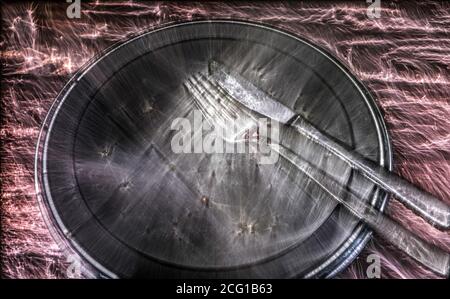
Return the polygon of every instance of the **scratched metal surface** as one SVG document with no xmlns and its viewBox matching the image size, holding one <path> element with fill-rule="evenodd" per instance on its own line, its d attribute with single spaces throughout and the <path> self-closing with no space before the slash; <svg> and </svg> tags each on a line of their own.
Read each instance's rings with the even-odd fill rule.
<svg viewBox="0 0 450 299">
<path fill-rule="evenodd" d="M 33 179 L 33 154 L 39 128 L 50 105 L 63 85 L 74 72 L 97 53 L 129 34 L 150 27 L 174 21 L 213 17 L 218 18 L 239 18 L 269 23 L 304 37 L 329 50 L 369 87 L 385 115 L 395 152 L 395 168 L 398 173 L 444 200 L 449 201 L 449 111 L 449 39 L 448 32 L 450 9 L 448 4 L 433 2 L 417 4 L 384 3 L 380 20 L 367 19 L 365 4 L 339 3 L 299 3 L 294 6 L 281 3 L 254 4 L 250 3 L 225 4 L 219 3 L 196 4 L 124 3 L 108 4 L 99 2 L 95 5 L 83 5 L 81 20 L 68 20 L 65 14 L 65 5 L 47 4 L 8 4 L 2 7 L 2 60 L 4 65 L 2 83 L 2 260 L 2 277 L 66 277 L 67 258 L 52 238 L 42 219 L 36 200 Z M 365 256 L 376 252 L 381 258 L 382 277 L 436 277 L 436 275 L 422 268 L 376 237 L 357 260 L 340 277 L 365 277 Z M 450 246 L 450 234 L 440 232 L 429 226 L 393 200 L 387 212 L 437 245 L 448 250 Z"/>
</svg>

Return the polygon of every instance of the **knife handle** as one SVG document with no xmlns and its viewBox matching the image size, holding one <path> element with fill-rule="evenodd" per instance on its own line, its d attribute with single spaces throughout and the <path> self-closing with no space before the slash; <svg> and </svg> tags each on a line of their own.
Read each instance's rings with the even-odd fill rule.
<svg viewBox="0 0 450 299">
<path fill-rule="evenodd" d="M 386 191 L 391 193 L 406 206 L 421 216 L 428 222 L 433 225 L 442 229 L 450 229 L 450 206 L 428 193 L 421 190 L 406 180 L 385 168 L 370 161 L 359 154 L 346 148 L 327 137 L 301 116 L 297 115 L 290 124 L 294 128 L 300 133 L 326 149 L 346 162 L 354 169 L 358 170 L 368 179 Z"/>
<path fill-rule="evenodd" d="M 368 202 L 364 200 L 371 191 L 370 189 L 363 192 L 357 190 L 342 188 L 342 184 L 338 181 L 329 176 L 324 172 L 313 165 L 309 162 L 282 145 L 272 147 L 272 148 L 316 184 L 334 200 L 342 205 L 352 214 L 372 228 L 377 234 L 429 269 L 444 276 L 448 276 L 450 265 L 450 256 L 448 253 L 434 245 L 428 243 L 406 229 L 374 207 Z"/>
</svg>

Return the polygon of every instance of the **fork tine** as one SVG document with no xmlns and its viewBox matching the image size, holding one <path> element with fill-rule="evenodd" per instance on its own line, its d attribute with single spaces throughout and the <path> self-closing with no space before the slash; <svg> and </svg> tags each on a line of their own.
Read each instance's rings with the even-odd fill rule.
<svg viewBox="0 0 450 299">
<path fill-rule="evenodd" d="M 206 87 L 202 79 L 199 75 L 193 75 L 191 79 L 194 83 L 195 86 L 202 96 L 202 100 L 206 101 L 207 106 L 217 109 L 217 105 L 220 104 L 220 95 L 214 94 L 212 94 L 207 85 Z"/>
<path fill-rule="evenodd" d="M 194 100 L 200 110 L 208 122 L 213 125 L 218 125 L 224 127 L 226 123 L 221 115 L 218 111 L 217 107 L 215 107 L 214 103 L 214 99 L 207 95 L 206 89 L 200 85 L 198 79 L 193 76 L 187 80 L 187 85 L 188 89 L 194 97 Z"/>
<path fill-rule="evenodd" d="M 195 103 L 209 123 L 214 126 L 220 126 L 223 132 L 228 132 L 231 128 L 234 136 L 222 136 L 223 139 L 234 142 L 239 142 L 243 140 L 242 137 L 251 127 L 257 126 L 255 120 L 257 119 L 243 109 L 242 109 L 236 101 L 220 87 L 218 83 L 201 73 L 197 73 L 188 78 L 185 82 L 184 85 L 193 97 Z"/>
<path fill-rule="evenodd" d="M 193 77 L 197 81 L 199 88 L 201 88 L 204 93 L 206 99 L 211 106 L 212 109 L 216 115 L 216 117 L 220 117 L 223 121 L 232 121 L 236 119 L 237 115 L 231 110 L 229 106 L 224 103 L 223 99 L 223 95 L 213 86 L 209 82 L 205 80 L 205 78 L 202 74 L 198 74 Z"/>
<path fill-rule="evenodd" d="M 226 110 L 228 114 L 232 115 L 232 118 L 236 127 L 237 131 L 234 132 L 234 139 L 238 138 L 241 141 L 245 141 L 246 139 L 245 135 L 252 129 L 258 128 L 258 123 L 256 115 L 249 113 L 249 111 L 237 101 L 225 90 L 212 78 L 201 73 L 200 74 L 201 78 L 202 77 L 204 84 L 208 86 L 207 90 L 215 90 L 216 93 L 220 95 L 221 99 L 221 104 L 224 110 Z"/>
<path fill-rule="evenodd" d="M 204 105 L 201 104 L 202 100 L 202 97 L 199 91 L 192 82 L 190 78 L 188 78 L 184 83 L 184 85 L 192 96 L 196 105 L 204 116 L 204 117 L 208 119 L 209 117 L 205 108 Z"/>
</svg>

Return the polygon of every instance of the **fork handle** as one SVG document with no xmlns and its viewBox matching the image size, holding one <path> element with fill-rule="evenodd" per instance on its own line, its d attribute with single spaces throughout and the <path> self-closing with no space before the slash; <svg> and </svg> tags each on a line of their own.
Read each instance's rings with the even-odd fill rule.
<svg viewBox="0 0 450 299">
<path fill-rule="evenodd" d="M 359 171 L 368 179 L 385 190 L 391 193 L 406 206 L 421 216 L 428 222 L 433 225 L 442 229 L 450 229 L 450 206 L 431 195 L 419 189 L 415 186 L 399 176 L 381 166 L 376 164 L 353 151 L 348 150 L 343 146 L 333 141 L 318 130 L 311 124 L 301 116 L 297 114 L 289 124 L 300 133 L 318 144 L 348 163 L 351 167 Z"/>
</svg>

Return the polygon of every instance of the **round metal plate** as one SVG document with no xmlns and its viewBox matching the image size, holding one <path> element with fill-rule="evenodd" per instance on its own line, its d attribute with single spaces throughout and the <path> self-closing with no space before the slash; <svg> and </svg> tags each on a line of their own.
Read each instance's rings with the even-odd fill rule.
<svg viewBox="0 0 450 299">
<path fill-rule="evenodd" d="M 170 146 L 174 131 L 170 129 L 173 120 L 180 117 L 192 118 L 193 100 L 183 87 L 183 82 L 193 73 L 204 70 L 211 59 L 221 61 L 289 107 L 301 114 L 326 134 L 386 167 L 391 168 L 391 152 L 385 127 L 373 100 L 359 82 L 341 65 L 322 50 L 299 38 L 273 28 L 245 22 L 216 20 L 172 25 L 142 34 L 109 50 L 75 75 L 60 94 L 49 113 L 40 136 L 36 162 L 37 187 L 52 226 L 56 226 L 65 240 L 104 275 L 115 277 L 242 278 L 327 277 L 335 275 L 356 256 L 370 236 L 370 232 L 363 224 L 337 205 L 325 192 L 281 158 L 275 164 L 261 165 L 249 154 L 174 153 Z M 382 209 L 385 202 L 385 196 L 346 165 L 287 128 L 281 128 L 281 142 L 339 181 L 343 186 L 372 191 L 366 200 Z M 204 195 L 208 197 L 208 204 L 201 200 Z"/>
</svg>

